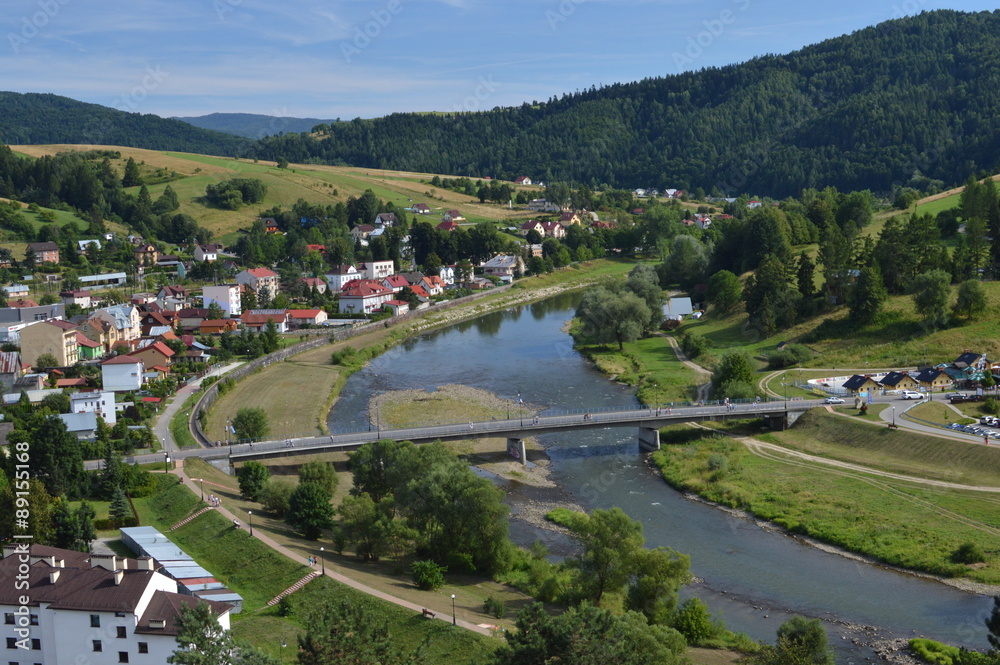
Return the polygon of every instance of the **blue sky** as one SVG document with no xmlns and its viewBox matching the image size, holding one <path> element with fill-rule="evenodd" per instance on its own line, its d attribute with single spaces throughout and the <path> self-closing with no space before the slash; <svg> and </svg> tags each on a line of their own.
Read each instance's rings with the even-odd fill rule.
<svg viewBox="0 0 1000 665">
<path fill-rule="evenodd" d="M 543 99 L 576 89 L 743 61 L 763 53 L 783 53 L 890 19 L 938 8 L 978 11 L 997 8 L 996 2 L 912 0 L 843 0 L 823 3 L 761 0 L 308 0 L 4 0 L 0 49 L 0 90 L 48 92 L 131 111 L 164 115 L 199 115 L 217 111 L 328 118 L 374 117 L 398 111 L 477 110 Z"/>
</svg>

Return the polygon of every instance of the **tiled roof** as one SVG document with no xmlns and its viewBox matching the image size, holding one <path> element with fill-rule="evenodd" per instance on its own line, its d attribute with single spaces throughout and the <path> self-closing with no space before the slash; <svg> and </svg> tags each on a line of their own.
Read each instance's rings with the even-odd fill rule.
<svg viewBox="0 0 1000 665">
<path fill-rule="evenodd" d="M 277 277 L 277 273 L 274 272 L 267 268 L 252 268 L 245 271 L 254 277 L 259 279 L 262 278 L 273 277 Z"/>
<path fill-rule="evenodd" d="M 365 282 L 351 288 L 345 287 L 341 294 L 341 297 L 368 297 L 392 293 L 390 289 L 376 282 Z"/>
<path fill-rule="evenodd" d="M 213 614 L 220 616 L 231 610 L 231 606 L 225 603 L 218 602 L 180 594 L 156 591 L 153 595 L 142 616 L 139 620 L 134 631 L 137 634 L 154 634 L 170 636 L 176 636 L 179 632 L 177 621 L 183 607 L 194 608 L 200 603 L 207 603 Z"/>
<path fill-rule="evenodd" d="M 304 310 L 288 310 L 287 313 L 288 317 L 296 319 L 314 318 L 320 314 L 322 310 L 318 309 L 306 309 Z"/>
<path fill-rule="evenodd" d="M 142 360 L 133 358 L 126 355 L 121 356 L 116 356 L 106 360 L 101 363 L 103 365 L 111 365 L 138 364 L 142 362 Z"/>
<path fill-rule="evenodd" d="M 100 348 L 101 345 L 97 342 L 89 339 L 82 332 L 77 332 L 77 345 L 90 348 Z"/>
</svg>

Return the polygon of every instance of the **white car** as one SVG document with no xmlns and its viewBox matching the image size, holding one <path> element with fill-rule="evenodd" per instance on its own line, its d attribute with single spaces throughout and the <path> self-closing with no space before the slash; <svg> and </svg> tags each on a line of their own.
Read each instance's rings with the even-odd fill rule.
<svg viewBox="0 0 1000 665">
<path fill-rule="evenodd" d="M 917 399 L 923 399 L 925 395 L 917 391 L 907 390 L 903 390 L 902 393 L 902 399 L 906 400 Z"/>
<path fill-rule="evenodd" d="M 844 404 L 845 400 L 841 398 L 835 397 L 829 397 L 824 400 L 824 404 Z"/>
</svg>

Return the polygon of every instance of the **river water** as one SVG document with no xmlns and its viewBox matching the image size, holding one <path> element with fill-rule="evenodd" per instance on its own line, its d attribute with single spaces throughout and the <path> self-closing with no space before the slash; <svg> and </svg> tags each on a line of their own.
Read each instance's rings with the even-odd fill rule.
<svg viewBox="0 0 1000 665">
<path fill-rule="evenodd" d="M 871 658 L 873 652 L 850 641 L 859 634 L 845 624 L 877 626 L 888 637 L 923 636 L 976 649 L 988 649 L 984 620 L 991 606 L 990 598 L 960 591 L 943 584 L 827 553 L 727 512 L 685 497 L 668 486 L 642 462 L 634 430 L 612 428 L 551 435 L 540 439 L 551 460 L 551 477 L 561 488 L 556 492 L 502 481 L 513 509 L 512 538 L 522 545 L 542 539 L 555 554 L 568 554 L 573 546 L 566 538 L 516 519 L 519 504 L 532 500 L 570 499 L 589 509 L 618 506 L 643 524 L 648 547 L 668 546 L 691 557 L 691 570 L 699 580 L 685 591 L 699 596 L 733 628 L 760 640 L 773 641 L 777 627 L 793 613 L 824 619 L 840 663 Z M 571 318 L 579 295 L 565 294 L 546 301 L 491 314 L 420 335 L 383 354 L 350 378 L 330 415 L 331 429 L 366 426 L 368 397 L 380 391 L 434 387 L 447 384 L 465 384 L 545 408 L 589 408 L 637 403 L 630 389 L 608 380 L 575 351 L 562 326 Z"/>
</svg>

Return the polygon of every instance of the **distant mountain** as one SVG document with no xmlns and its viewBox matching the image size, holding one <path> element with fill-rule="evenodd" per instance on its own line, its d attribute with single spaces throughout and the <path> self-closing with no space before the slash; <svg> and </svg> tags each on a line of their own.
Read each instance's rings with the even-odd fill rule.
<svg viewBox="0 0 1000 665">
<path fill-rule="evenodd" d="M 186 123 L 149 114 L 131 113 L 100 105 L 81 102 L 54 94 L 0 92 L 0 143 L 13 144 L 94 144 L 124 146 L 157 150 L 169 150 L 220 155 L 235 155 L 247 145 L 247 141 L 228 134 L 198 128 Z"/>
<path fill-rule="evenodd" d="M 175 117 L 174 119 L 186 122 L 200 128 L 218 131 L 243 137 L 256 139 L 283 133 L 290 133 L 311 132 L 312 128 L 323 123 L 330 123 L 335 121 L 310 118 L 300 118 L 241 113 L 213 113 L 208 115 L 191 117 Z"/>
<path fill-rule="evenodd" d="M 1000 12 L 967 13 L 941 10 L 892 21 L 782 55 L 765 55 L 741 64 L 586 90 L 544 102 L 466 114 L 395 114 L 382 118 L 338 123 L 320 140 L 295 134 L 265 138 L 252 147 L 250 156 L 425 172 L 511 179 L 524 175 L 549 182 L 558 180 L 598 186 L 714 189 L 732 196 L 745 192 L 781 196 L 797 194 L 802 188 L 832 185 L 842 190 L 871 189 L 882 193 L 909 182 L 920 187 L 961 183 L 971 172 L 996 171 L 1000 154 L 1000 114 L 995 112 L 1000 80 Z"/>
</svg>

